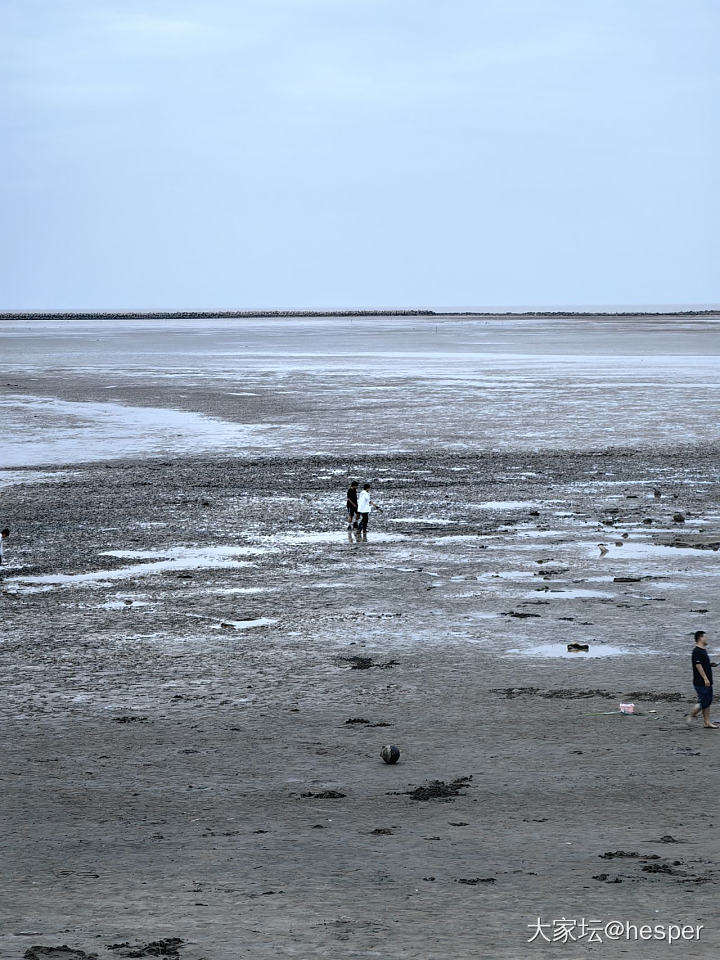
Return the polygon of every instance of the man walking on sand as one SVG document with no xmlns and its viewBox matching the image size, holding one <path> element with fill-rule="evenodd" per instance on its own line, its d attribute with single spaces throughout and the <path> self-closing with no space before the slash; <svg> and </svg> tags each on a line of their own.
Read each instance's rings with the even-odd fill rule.
<svg viewBox="0 0 720 960">
<path fill-rule="evenodd" d="M 707 637 L 705 631 L 696 631 L 694 635 L 695 643 L 691 656 L 693 675 L 693 684 L 698 700 L 697 706 L 688 714 L 686 721 L 688 725 L 702 712 L 705 729 L 715 729 L 719 727 L 710 721 L 710 708 L 713 698 L 713 682 L 712 665 L 707 650 Z"/>
<path fill-rule="evenodd" d="M 374 507 L 382 511 L 378 505 L 371 500 L 370 487 L 370 483 L 365 483 L 358 497 L 359 534 L 363 540 L 367 540 L 367 532 L 370 510 Z"/>
</svg>

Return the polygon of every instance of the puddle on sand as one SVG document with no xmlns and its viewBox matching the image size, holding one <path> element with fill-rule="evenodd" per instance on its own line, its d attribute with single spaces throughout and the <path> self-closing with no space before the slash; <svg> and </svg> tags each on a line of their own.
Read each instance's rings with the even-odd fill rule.
<svg viewBox="0 0 720 960">
<path fill-rule="evenodd" d="M 279 534 L 258 538 L 262 542 L 292 545 L 307 545 L 333 543 L 348 544 L 347 529 L 342 531 L 316 532 L 302 532 Z M 388 542 L 397 542 L 410 539 L 402 534 L 389 534 L 376 532 L 371 529 L 368 533 L 367 543 Z"/>
<path fill-rule="evenodd" d="M 570 543 L 576 535 L 571 531 L 548 530 L 542 529 L 530 529 L 519 527 L 515 529 L 509 529 L 505 531 L 500 531 L 500 535 L 511 535 L 518 538 L 527 539 L 538 539 L 557 538 Z"/>
<path fill-rule="evenodd" d="M 423 537 L 422 533 L 418 531 L 418 535 L 413 539 L 417 542 L 421 542 L 425 545 L 431 547 L 443 547 L 448 544 L 455 543 L 471 542 L 477 544 L 484 536 L 480 534 L 443 534 L 437 533 Z M 462 559 L 457 562 L 464 562 Z"/>
<path fill-rule="evenodd" d="M 691 557 L 712 563 L 720 570 L 717 552 L 686 547 L 674 547 L 646 542 L 626 541 L 622 548 L 615 546 L 611 543 L 607 544 L 608 553 L 604 559 L 630 559 L 634 560 L 653 559 L 684 558 Z"/>
<path fill-rule="evenodd" d="M 353 584 L 345 582 L 317 582 L 319 583 L 310 584 L 308 589 L 349 589 L 353 588 Z"/>
<path fill-rule="evenodd" d="M 62 480 L 79 475 L 77 472 L 61 471 L 49 472 L 51 471 L 18 470 L 2 469 L 0 472 L 0 488 L 22 484 L 37 483 L 44 483 Z"/>
<path fill-rule="evenodd" d="M 234 587 L 230 588 L 216 588 L 211 590 L 212 593 L 220 595 L 248 595 L 273 592 L 277 592 L 279 588 L 271 587 Z"/>
<path fill-rule="evenodd" d="M 456 525 L 464 521 L 453 520 L 437 517 L 404 517 L 390 518 L 385 522 L 396 523 L 404 523 L 434 525 Z"/>
<path fill-rule="evenodd" d="M 139 600 L 134 600 L 131 602 L 121 599 L 109 600 L 99 605 L 100 609 L 116 610 L 125 609 L 129 611 L 139 607 L 145 607 L 150 605 L 149 601 Z"/>
<path fill-rule="evenodd" d="M 212 624 L 211 629 L 220 630 L 231 628 L 235 630 L 243 630 L 274 625 L 279 621 L 274 618 L 262 617 L 251 620 L 235 621 L 227 619 L 217 624 Z"/>
<path fill-rule="evenodd" d="M 193 412 L 162 407 L 137 407 L 116 402 L 68 401 L 48 397 L 25 395 L 5 395 L 0 399 L 4 428 L 3 463 L 9 467 L 26 467 L 55 464 L 62 465 L 87 461 L 181 453 L 259 451 L 274 448 L 280 437 L 291 438 L 298 430 L 298 426 L 284 427 L 274 424 L 242 424 Z"/>
<path fill-rule="evenodd" d="M 215 558 L 223 558 L 239 556 L 258 555 L 267 552 L 259 547 L 224 545 L 211 547 L 176 547 L 164 549 L 148 550 L 120 550 L 104 551 L 99 554 L 103 556 L 111 556 L 119 559 L 154 560 L 158 559 L 189 560 L 196 559 L 203 562 L 210 561 Z"/>
<path fill-rule="evenodd" d="M 535 501 L 515 501 L 510 500 L 506 501 L 487 501 L 472 505 L 478 509 L 496 510 L 508 510 L 528 508 L 538 508 L 539 504 Z"/>
<path fill-rule="evenodd" d="M 5 584 L 16 588 L 17 592 L 33 593 L 63 587 L 102 586 L 115 581 L 165 573 L 172 573 L 206 569 L 221 569 L 254 566 L 249 562 L 236 559 L 237 556 L 252 555 L 262 552 L 253 547 L 221 547 L 191 548 L 183 547 L 154 551 L 105 551 L 100 556 L 110 556 L 122 559 L 144 559 L 150 562 L 134 564 L 126 567 L 73 574 L 60 573 L 11 578 Z"/>
<path fill-rule="evenodd" d="M 544 544 L 518 543 L 519 540 L 547 540 L 556 541 L 564 546 L 571 546 L 576 535 L 571 531 L 564 532 L 556 530 L 509 528 L 500 530 L 496 533 L 479 535 L 487 544 L 488 550 L 504 549 L 511 545 L 513 550 L 532 550 L 542 548 Z"/>
<path fill-rule="evenodd" d="M 548 644 L 543 644 L 522 649 L 514 649 L 508 650 L 506 656 L 514 655 L 536 658 L 592 659 L 606 657 L 617 657 L 631 654 L 635 656 L 639 654 L 648 655 L 657 652 L 648 650 L 636 651 L 623 647 L 612 646 L 607 644 L 595 644 L 591 642 L 589 652 L 579 652 L 571 653 L 567 651 L 566 643 Z"/>
<path fill-rule="evenodd" d="M 532 571 L 512 570 L 510 571 L 491 571 L 476 575 L 475 580 L 480 581 L 505 580 L 532 580 L 538 571 Z"/>
<path fill-rule="evenodd" d="M 547 600 L 556 599 L 614 599 L 616 594 L 602 591 L 579 589 L 567 589 L 565 590 L 539 590 L 533 591 L 524 595 L 525 599 L 536 599 L 540 597 Z"/>
</svg>

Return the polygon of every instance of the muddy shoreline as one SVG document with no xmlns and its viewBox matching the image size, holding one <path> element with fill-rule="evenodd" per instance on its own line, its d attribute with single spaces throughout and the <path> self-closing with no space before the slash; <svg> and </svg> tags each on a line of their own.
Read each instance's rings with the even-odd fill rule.
<svg viewBox="0 0 720 960">
<path fill-rule="evenodd" d="M 0 401 L 6 441 L 0 471 L 2 520 L 12 531 L 0 573 L 3 767 L 0 958 L 71 960 L 164 956 L 193 960 L 298 957 L 474 960 L 478 957 L 652 956 L 644 943 L 527 943 L 537 917 L 705 925 L 700 941 L 682 943 L 683 957 L 711 957 L 720 946 L 715 907 L 719 854 L 713 801 L 719 786 L 715 735 L 682 722 L 691 700 L 689 657 L 692 631 L 719 623 L 720 489 L 715 320 L 643 319 L 589 321 L 373 319 L 223 322 L 5 322 Z M 372 481 L 376 503 L 366 544 L 345 529 L 345 489 L 349 478 Z M 399 763 L 386 765 L 379 754 L 388 743 L 400 747 Z"/>
<path fill-rule="evenodd" d="M 32 945 L 68 946 L 103 959 L 139 954 L 165 938 L 184 960 L 277 956 L 463 958 L 567 957 L 568 945 L 526 944 L 536 916 L 706 923 L 701 942 L 683 944 L 684 957 L 709 957 L 720 945 L 712 920 L 719 873 L 713 806 L 694 799 L 714 796 L 718 785 L 714 736 L 682 724 L 690 698 L 687 662 L 690 630 L 718 621 L 717 551 L 662 546 L 663 539 L 717 530 L 717 451 L 462 454 L 442 452 L 386 457 L 166 458 L 71 465 L 72 477 L 14 485 L 3 490 L 3 512 L 16 532 L 3 572 L 4 907 L 0 957 L 21 957 Z M 342 518 L 345 479 L 372 478 L 385 513 L 373 515 L 367 545 L 348 541 Z M 555 655 L 577 636 L 611 654 L 578 659 Z M 598 946 L 599 956 L 649 956 L 643 943 Z M 398 743 L 401 762 L 388 767 L 378 755 L 384 743 Z M 639 714 L 621 717 L 616 705 L 632 693 Z M 152 563 L 177 564 L 177 572 L 146 573 Z M 611 542 L 610 557 L 599 558 L 596 542 Z"/>
</svg>

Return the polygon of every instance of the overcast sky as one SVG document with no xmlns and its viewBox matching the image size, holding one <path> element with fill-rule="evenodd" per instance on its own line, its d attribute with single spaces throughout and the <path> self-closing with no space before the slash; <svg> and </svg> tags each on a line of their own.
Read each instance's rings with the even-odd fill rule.
<svg viewBox="0 0 720 960">
<path fill-rule="evenodd" d="M 106 309 L 715 303 L 720 301 L 718 168 L 720 3 L 712 0 L 0 0 L 1 173 L 0 309 Z"/>
</svg>

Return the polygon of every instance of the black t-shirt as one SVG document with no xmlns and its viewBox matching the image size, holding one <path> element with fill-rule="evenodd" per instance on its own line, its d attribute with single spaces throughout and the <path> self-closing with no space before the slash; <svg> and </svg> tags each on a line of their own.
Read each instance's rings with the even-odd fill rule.
<svg viewBox="0 0 720 960">
<path fill-rule="evenodd" d="M 357 506 L 357 488 L 349 487 L 347 493 L 347 503 Z"/>
<path fill-rule="evenodd" d="M 702 666 L 707 677 L 712 685 L 713 678 L 709 655 L 705 649 L 695 645 L 692 651 L 693 685 L 701 687 L 705 685 L 705 681 L 697 668 L 698 663 Z"/>
</svg>

